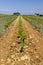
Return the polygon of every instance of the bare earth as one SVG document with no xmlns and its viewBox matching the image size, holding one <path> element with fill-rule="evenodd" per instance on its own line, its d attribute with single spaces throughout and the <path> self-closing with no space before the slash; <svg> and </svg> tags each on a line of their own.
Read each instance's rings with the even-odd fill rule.
<svg viewBox="0 0 43 65">
<path fill-rule="evenodd" d="M 24 48 L 24 52 L 22 53 L 19 52 L 21 46 L 22 45 L 17 43 L 21 40 L 19 39 L 18 38 L 18 26 L 19 16 L 9 27 L 6 31 L 2 38 L 0 40 L 0 65 L 43 65 L 43 36 L 41 36 L 41 34 L 36 30 L 25 20 L 21 17 L 23 29 L 27 36 L 26 40 L 24 41 L 27 43 L 25 47 Z"/>
</svg>

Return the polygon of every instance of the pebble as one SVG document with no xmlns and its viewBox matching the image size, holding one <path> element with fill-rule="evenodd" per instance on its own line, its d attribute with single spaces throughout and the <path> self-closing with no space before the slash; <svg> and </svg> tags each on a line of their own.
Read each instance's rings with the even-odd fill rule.
<svg viewBox="0 0 43 65">
<path fill-rule="evenodd" d="M 17 60 L 20 61 L 20 59 Z"/>
<path fill-rule="evenodd" d="M 34 38 L 30 35 L 29 36 L 30 38 Z"/>
<path fill-rule="evenodd" d="M 36 56 L 36 58 L 39 58 L 39 56 Z"/>
<path fill-rule="evenodd" d="M 4 64 L 5 60 L 3 59 L 1 59 L 1 63 Z"/>
<path fill-rule="evenodd" d="M 24 48 L 28 48 L 29 47 L 25 45 Z"/>
<path fill-rule="evenodd" d="M 11 55 L 11 58 L 14 58 L 15 56 L 16 55 Z"/>
<path fill-rule="evenodd" d="M 40 46 L 37 48 L 40 49 Z"/>
<path fill-rule="evenodd" d="M 30 62 L 30 57 L 29 57 L 26 55 L 25 55 L 21 57 L 21 60 L 27 60 L 27 58 Z"/>
<path fill-rule="evenodd" d="M 4 62 L 4 59 L 1 59 L 2 62 Z"/>
<path fill-rule="evenodd" d="M 12 43 L 14 47 L 15 45 L 14 41 L 13 43 Z"/>
<path fill-rule="evenodd" d="M 9 57 L 7 60 L 7 63 L 10 63 L 11 61 L 11 59 Z"/>
<path fill-rule="evenodd" d="M 30 46 L 32 43 L 29 43 Z"/>
<path fill-rule="evenodd" d="M 35 40 L 38 42 L 39 42 L 39 40 Z"/>
</svg>

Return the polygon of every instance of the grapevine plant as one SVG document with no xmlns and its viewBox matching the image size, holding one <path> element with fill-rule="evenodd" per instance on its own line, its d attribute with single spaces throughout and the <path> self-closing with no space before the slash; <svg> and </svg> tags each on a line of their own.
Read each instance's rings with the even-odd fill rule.
<svg viewBox="0 0 43 65">
<path fill-rule="evenodd" d="M 21 47 L 20 52 L 23 52 L 24 48 L 25 44 L 26 46 L 25 38 L 26 40 L 26 35 L 24 31 L 23 30 L 21 18 L 20 16 L 19 21 L 19 31 L 18 29 L 19 36 L 21 40 Z"/>
</svg>

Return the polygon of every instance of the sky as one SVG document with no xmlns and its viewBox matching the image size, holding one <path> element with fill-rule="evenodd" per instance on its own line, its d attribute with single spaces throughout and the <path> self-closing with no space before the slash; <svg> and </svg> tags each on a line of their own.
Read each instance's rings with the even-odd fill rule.
<svg viewBox="0 0 43 65">
<path fill-rule="evenodd" d="M 11 14 L 15 12 L 20 12 L 22 14 L 28 14 L 26 15 L 31 14 L 38 13 L 43 14 L 43 0 L 0 0 L 0 13 L 7 14 Z"/>
</svg>

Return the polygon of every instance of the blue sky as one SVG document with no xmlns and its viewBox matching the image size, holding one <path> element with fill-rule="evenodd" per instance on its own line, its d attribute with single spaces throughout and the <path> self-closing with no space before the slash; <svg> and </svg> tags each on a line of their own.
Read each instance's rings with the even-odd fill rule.
<svg viewBox="0 0 43 65">
<path fill-rule="evenodd" d="M 20 12 L 22 14 L 33 14 L 37 12 L 38 13 L 43 14 L 43 0 L 0 0 L 0 13 L 4 13 L 7 14 L 5 13 L 12 14 L 14 12 Z"/>
</svg>

